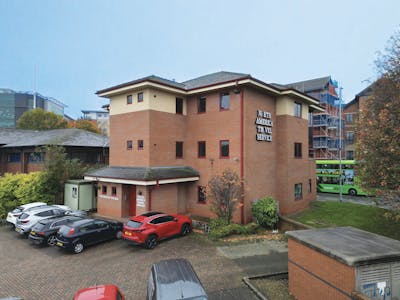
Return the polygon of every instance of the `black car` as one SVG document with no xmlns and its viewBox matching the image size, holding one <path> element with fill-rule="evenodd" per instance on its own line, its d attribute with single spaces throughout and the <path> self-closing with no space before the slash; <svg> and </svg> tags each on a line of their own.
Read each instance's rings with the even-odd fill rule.
<svg viewBox="0 0 400 300">
<path fill-rule="evenodd" d="M 109 240 L 121 238 L 123 225 L 121 222 L 101 220 L 102 219 L 84 219 L 73 223 L 61 226 L 57 234 L 56 244 L 57 246 L 68 250 L 76 254 L 81 253 L 87 246 Z"/>
<path fill-rule="evenodd" d="M 168 260 L 163 260 L 152 265 L 149 277 L 147 291 L 147 300 L 186 299 L 207 300 L 208 298 L 205 290 L 190 262 L 185 259 L 170 259 Z"/>
<path fill-rule="evenodd" d="M 32 228 L 28 237 L 33 243 L 43 245 L 54 246 L 56 243 L 56 236 L 59 229 L 62 225 L 66 225 L 83 219 L 82 217 L 70 215 L 65 216 L 57 217 L 42 220 L 35 224 Z"/>
</svg>

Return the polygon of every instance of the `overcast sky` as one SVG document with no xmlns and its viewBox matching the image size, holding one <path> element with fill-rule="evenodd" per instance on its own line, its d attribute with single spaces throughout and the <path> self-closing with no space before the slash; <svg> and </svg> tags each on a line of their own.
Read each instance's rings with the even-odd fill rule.
<svg viewBox="0 0 400 300">
<path fill-rule="evenodd" d="M 81 117 L 81 110 L 98 109 L 109 101 L 94 95 L 97 90 L 152 74 L 180 82 L 220 70 L 247 73 L 267 83 L 287 83 L 331 75 L 343 89 L 343 100 L 348 102 L 375 78 L 374 62 L 377 52 L 384 49 L 390 36 L 400 28 L 400 0 L 371 1 L 367 0 L 319 1 L 288 0 L 274 1 L 222 1 L 217 0 L 197 1 L 184 0 L 146 1 L 59 0 L 39 1 L 0 0 L 0 88 L 9 88 L 19 91 L 34 90 L 36 68 L 36 90 L 43 95 L 54 97 L 67 105 L 65 112 L 74 118 Z"/>
</svg>

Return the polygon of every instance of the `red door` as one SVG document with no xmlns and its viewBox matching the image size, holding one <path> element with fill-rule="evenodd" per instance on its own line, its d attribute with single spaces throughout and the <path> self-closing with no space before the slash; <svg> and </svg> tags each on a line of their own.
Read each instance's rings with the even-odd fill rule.
<svg viewBox="0 0 400 300">
<path fill-rule="evenodd" d="M 131 185 L 129 188 L 129 215 L 131 216 L 135 216 L 136 214 L 136 187 L 135 185 Z"/>
</svg>

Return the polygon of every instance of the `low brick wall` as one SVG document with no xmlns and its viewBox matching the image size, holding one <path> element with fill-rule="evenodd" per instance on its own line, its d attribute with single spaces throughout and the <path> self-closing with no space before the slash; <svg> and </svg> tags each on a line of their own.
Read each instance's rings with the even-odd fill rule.
<svg viewBox="0 0 400 300">
<path fill-rule="evenodd" d="M 314 229 L 313 227 L 300 223 L 289 218 L 284 216 L 280 216 L 279 219 L 278 227 L 281 232 L 291 231 L 296 230 L 310 229 Z"/>
</svg>

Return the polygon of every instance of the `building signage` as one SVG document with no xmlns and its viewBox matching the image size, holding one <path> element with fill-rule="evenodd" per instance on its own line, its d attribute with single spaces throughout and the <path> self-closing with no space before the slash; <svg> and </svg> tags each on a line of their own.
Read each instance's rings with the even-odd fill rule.
<svg viewBox="0 0 400 300">
<path fill-rule="evenodd" d="M 137 195 L 136 203 L 137 207 L 145 207 L 145 199 L 144 195 Z"/>
<path fill-rule="evenodd" d="M 262 141 L 271 142 L 272 140 L 272 131 L 273 123 L 271 113 L 260 110 L 257 110 L 257 114 L 255 123 L 256 125 L 256 132 L 257 130 L 256 136 L 256 140 L 258 141 Z"/>
</svg>

